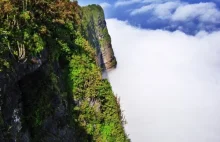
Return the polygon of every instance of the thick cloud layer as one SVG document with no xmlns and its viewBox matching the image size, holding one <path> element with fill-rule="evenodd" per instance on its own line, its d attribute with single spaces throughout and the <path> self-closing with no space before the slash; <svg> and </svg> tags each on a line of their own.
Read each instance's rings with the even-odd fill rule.
<svg viewBox="0 0 220 142">
<path fill-rule="evenodd" d="M 109 78 L 115 92 L 121 99 L 122 108 L 126 111 L 124 113 L 128 122 L 126 129 L 129 134 L 133 142 L 220 142 L 220 50 L 220 32 L 210 33 L 201 32 L 195 36 L 189 36 L 179 31 L 173 32 L 158 30 L 144 30 L 135 28 L 124 22 L 113 19 L 107 20 L 109 32 L 112 38 L 112 43 L 118 62 L 118 68 L 109 73 Z"/>
</svg>

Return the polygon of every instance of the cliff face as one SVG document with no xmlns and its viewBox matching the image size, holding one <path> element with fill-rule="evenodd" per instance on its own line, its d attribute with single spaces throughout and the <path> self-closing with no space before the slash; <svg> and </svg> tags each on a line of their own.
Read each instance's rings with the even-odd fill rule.
<svg viewBox="0 0 220 142">
<path fill-rule="evenodd" d="M 85 38 L 89 39 L 90 44 L 95 48 L 96 48 L 98 60 L 99 65 L 105 70 L 106 69 L 108 70 L 116 67 L 117 66 L 117 62 L 115 57 L 114 54 L 111 43 L 111 38 L 108 32 L 108 30 L 106 24 L 105 18 L 103 10 L 100 6 L 94 5 L 90 5 L 86 7 L 84 7 L 82 8 L 83 14 L 82 18 L 83 22 L 83 26 L 84 34 Z"/>
<path fill-rule="evenodd" d="M 1 49 L 0 54 L 0 142 L 14 141 L 27 142 L 33 141 L 56 142 L 88 142 L 93 141 L 102 142 L 129 141 L 124 131 L 124 125 L 125 121 L 121 113 L 120 106 L 118 100 L 114 95 L 108 80 L 102 79 L 101 70 L 110 69 L 116 67 L 116 60 L 111 45 L 111 40 L 107 30 L 103 11 L 100 6 L 94 5 L 82 8 L 75 2 L 56 0 L 58 1 L 43 0 L 22 2 L 6 0 L 7 1 L 0 1 L 0 45 Z"/>
</svg>

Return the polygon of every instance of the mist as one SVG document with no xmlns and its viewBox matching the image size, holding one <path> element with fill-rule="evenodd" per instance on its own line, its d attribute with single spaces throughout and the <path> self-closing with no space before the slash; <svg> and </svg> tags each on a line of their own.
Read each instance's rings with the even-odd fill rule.
<svg viewBox="0 0 220 142">
<path fill-rule="evenodd" d="M 112 44 L 118 63 L 117 69 L 109 72 L 108 76 L 114 91 L 121 99 L 121 106 L 127 120 L 126 131 L 133 142 L 220 142 L 220 40 L 220 32 L 207 33 L 203 31 L 194 36 L 190 36 L 178 31 L 172 32 L 160 30 L 146 30 L 130 26 L 128 23 L 114 19 L 108 19 L 107 22 L 108 29 L 112 39 Z"/>
</svg>

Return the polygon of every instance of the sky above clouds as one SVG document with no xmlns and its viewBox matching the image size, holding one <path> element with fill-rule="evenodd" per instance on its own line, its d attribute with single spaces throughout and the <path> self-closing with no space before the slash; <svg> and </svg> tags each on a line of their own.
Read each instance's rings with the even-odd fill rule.
<svg viewBox="0 0 220 142">
<path fill-rule="evenodd" d="M 180 30 L 188 34 L 192 34 L 194 35 L 198 32 L 202 30 L 209 32 L 212 32 L 220 29 L 220 0 L 216 0 L 212 1 L 208 0 L 92 0 L 94 1 L 88 0 L 79 0 L 79 5 L 97 4 L 101 5 L 105 11 L 106 18 L 116 18 L 119 20 L 128 21 L 131 25 L 147 29 L 162 29 L 171 31 Z"/>
</svg>

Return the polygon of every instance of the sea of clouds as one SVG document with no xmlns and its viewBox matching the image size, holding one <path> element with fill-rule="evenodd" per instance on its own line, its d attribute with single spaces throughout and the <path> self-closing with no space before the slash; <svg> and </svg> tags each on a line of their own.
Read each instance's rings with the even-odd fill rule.
<svg viewBox="0 0 220 142">
<path fill-rule="evenodd" d="M 146 30 L 130 26 L 127 22 L 120 21 L 116 19 L 107 19 L 107 25 L 112 39 L 112 43 L 118 63 L 117 69 L 111 71 L 108 75 L 114 91 L 121 99 L 121 105 L 127 120 L 126 130 L 133 142 L 220 142 L 220 32 L 207 33 L 203 31 L 194 36 L 190 36 L 178 31 L 172 32 L 161 30 Z"/>
</svg>

